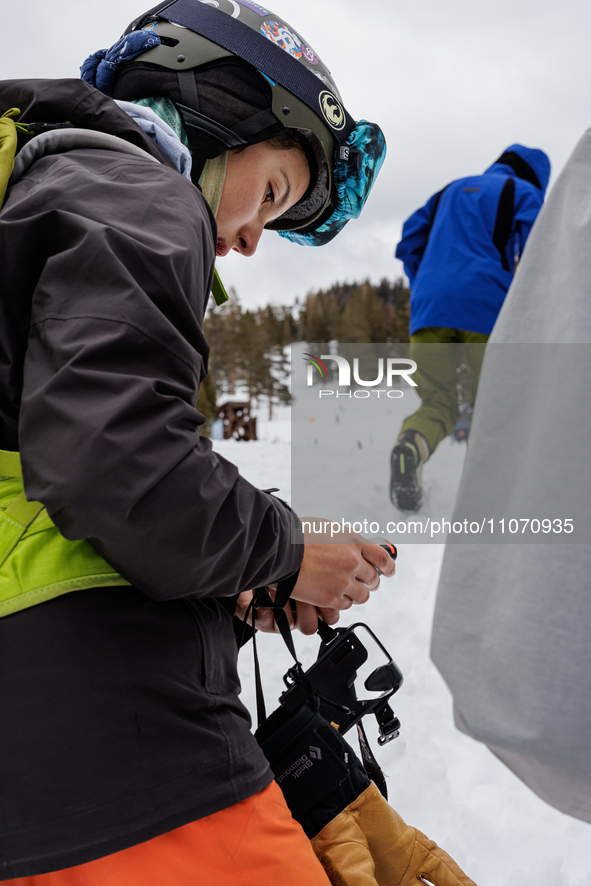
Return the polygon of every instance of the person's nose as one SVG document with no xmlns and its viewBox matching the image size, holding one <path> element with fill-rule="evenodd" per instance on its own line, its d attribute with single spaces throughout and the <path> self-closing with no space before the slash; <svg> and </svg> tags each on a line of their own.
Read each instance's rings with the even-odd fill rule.
<svg viewBox="0 0 591 886">
<path fill-rule="evenodd" d="M 252 222 L 243 226 L 238 233 L 234 250 L 247 257 L 251 256 L 255 253 L 261 236 L 263 231 L 263 226 L 262 222 Z"/>
</svg>

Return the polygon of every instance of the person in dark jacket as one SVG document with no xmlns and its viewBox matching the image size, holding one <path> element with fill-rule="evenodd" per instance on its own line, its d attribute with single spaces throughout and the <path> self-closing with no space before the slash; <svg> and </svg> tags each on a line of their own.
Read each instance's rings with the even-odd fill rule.
<svg viewBox="0 0 591 886">
<path fill-rule="evenodd" d="M 395 564 L 379 546 L 357 542 L 342 546 L 291 543 L 295 517 L 281 501 L 244 480 L 198 431 L 204 419 L 194 408 L 209 356 L 201 325 L 213 283 L 215 257 L 233 250 L 252 256 L 264 228 L 274 228 L 298 242 L 321 245 L 361 210 L 384 154 L 384 141 L 378 126 L 350 119 L 323 64 L 289 26 L 253 3 L 221 3 L 219 8 L 184 0 L 155 8 L 134 22 L 120 42 L 87 60 L 82 80 L 6 81 L 0 85 L 0 109 L 18 109 L 18 151 L 0 220 L 0 543 L 0 709 L 0 879 L 19 883 L 169 886 L 194 883 L 323 884 L 327 880 L 301 828 L 292 820 L 240 701 L 233 616 L 239 594 L 290 579 L 296 626 L 313 632 L 319 612 L 329 623 L 353 603 L 365 601 Z M 334 179 L 336 163 L 350 199 L 345 206 Z M 213 31 L 228 46 L 241 34 L 239 54 L 212 41 Z"/>
<path fill-rule="evenodd" d="M 433 453 L 443 438 L 450 434 L 460 417 L 456 388 L 457 374 L 456 345 L 464 345 L 463 353 L 472 375 L 471 395 L 467 407 L 473 406 L 484 349 L 513 278 L 516 267 L 543 201 L 550 174 L 550 162 L 543 151 L 514 143 L 481 175 L 456 180 L 434 195 L 406 220 L 395 254 L 403 263 L 411 288 L 410 310 L 411 357 L 418 362 L 415 377 L 422 406 L 404 421 L 391 457 L 391 500 L 401 510 L 417 511 L 422 502 L 421 472 L 423 464 Z"/>
</svg>

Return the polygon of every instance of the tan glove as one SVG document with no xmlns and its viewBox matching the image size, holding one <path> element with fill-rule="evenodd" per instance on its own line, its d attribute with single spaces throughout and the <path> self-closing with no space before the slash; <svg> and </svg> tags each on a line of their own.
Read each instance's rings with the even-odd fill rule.
<svg viewBox="0 0 591 886">
<path fill-rule="evenodd" d="M 415 828 L 408 826 L 383 798 L 373 782 L 354 802 L 347 807 L 312 839 L 312 845 L 333 886 L 420 886 L 424 883 L 431 883 L 435 886 L 476 886 L 475 882 L 466 876 L 449 855 Z"/>
</svg>

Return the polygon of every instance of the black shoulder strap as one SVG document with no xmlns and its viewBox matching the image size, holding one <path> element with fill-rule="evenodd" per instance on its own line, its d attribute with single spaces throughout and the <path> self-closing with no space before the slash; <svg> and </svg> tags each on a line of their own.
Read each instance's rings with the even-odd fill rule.
<svg viewBox="0 0 591 886">
<path fill-rule="evenodd" d="M 509 271 L 510 268 L 506 254 L 506 250 L 513 226 L 514 210 L 515 180 L 509 175 L 504 185 L 499 200 L 493 235 L 493 242 L 500 254 L 503 269 Z"/>
</svg>

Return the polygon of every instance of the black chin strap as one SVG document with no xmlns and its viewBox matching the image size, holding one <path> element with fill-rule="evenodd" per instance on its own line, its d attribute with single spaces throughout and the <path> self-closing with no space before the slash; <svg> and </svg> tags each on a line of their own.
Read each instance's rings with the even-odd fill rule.
<svg viewBox="0 0 591 886">
<path fill-rule="evenodd" d="M 212 147 L 205 152 L 212 158 L 226 150 L 248 145 L 246 140 L 231 130 L 183 104 L 178 102 L 177 106 L 182 115 L 184 124 L 190 141 L 199 144 L 199 136 L 203 144 L 203 136 L 207 137 L 209 142 L 213 141 Z"/>
<path fill-rule="evenodd" d="M 177 77 L 181 99 L 183 106 L 187 106 L 187 110 L 191 108 L 198 113 L 200 112 L 200 101 L 194 72 L 193 70 L 177 71 Z"/>
<path fill-rule="evenodd" d="M 197 184 L 202 173 L 206 160 L 213 158 L 232 148 L 247 145 L 246 141 L 221 124 L 202 114 L 198 90 L 193 70 L 176 72 L 181 99 L 177 104 L 178 111 L 181 115 L 187 135 L 192 156 L 192 164 L 191 177 L 193 182 Z"/>
</svg>

